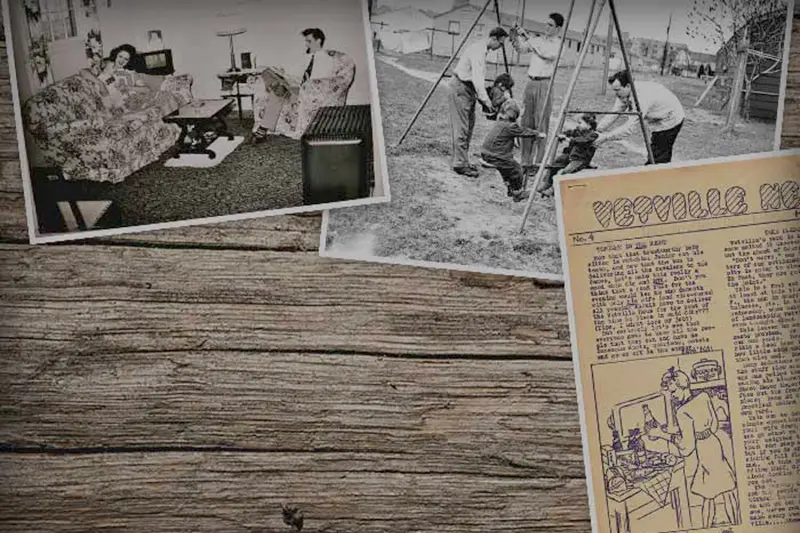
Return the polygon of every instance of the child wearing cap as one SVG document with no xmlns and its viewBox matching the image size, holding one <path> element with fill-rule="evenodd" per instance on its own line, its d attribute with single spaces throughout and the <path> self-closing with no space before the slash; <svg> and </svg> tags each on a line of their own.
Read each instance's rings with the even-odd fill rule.
<svg viewBox="0 0 800 533">
<path fill-rule="evenodd" d="M 529 193 L 523 189 L 523 178 L 522 167 L 514 158 L 514 142 L 516 137 L 545 137 L 536 130 L 519 126 L 516 122 L 520 114 L 520 108 L 514 100 L 508 99 L 503 104 L 498 115 L 496 124 L 492 128 L 484 141 L 481 152 L 482 158 L 499 171 L 507 187 L 507 193 L 516 203 L 529 197 Z"/>
</svg>

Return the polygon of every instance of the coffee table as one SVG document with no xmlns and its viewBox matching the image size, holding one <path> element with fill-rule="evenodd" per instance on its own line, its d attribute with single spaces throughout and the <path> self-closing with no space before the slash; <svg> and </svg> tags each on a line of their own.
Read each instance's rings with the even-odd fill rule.
<svg viewBox="0 0 800 533">
<path fill-rule="evenodd" d="M 228 140 L 233 140 L 234 136 L 229 130 L 224 117 L 229 113 L 234 101 L 226 99 L 207 99 L 205 100 L 197 100 L 185 105 L 162 119 L 166 122 L 178 124 L 181 128 L 181 133 L 176 143 L 176 151 L 172 157 L 177 158 L 182 154 L 206 154 L 211 159 L 215 159 L 217 154 L 208 147 L 217 137 L 227 136 Z M 213 133 L 217 135 L 212 137 L 208 133 Z M 187 137 L 190 142 L 186 142 Z"/>
</svg>

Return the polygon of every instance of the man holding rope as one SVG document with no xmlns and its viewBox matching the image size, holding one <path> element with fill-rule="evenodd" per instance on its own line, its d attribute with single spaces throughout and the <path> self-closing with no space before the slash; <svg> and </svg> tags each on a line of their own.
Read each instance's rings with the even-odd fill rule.
<svg viewBox="0 0 800 533">
<path fill-rule="evenodd" d="M 476 178 L 479 174 L 477 166 L 469 163 L 468 154 L 475 124 L 476 106 L 477 100 L 488 110 L 492 110 L 493 106 L 485 87 L 486 67 L 486 57 L 489 52 L 502 48 L 508 33 L 501 26 L 491 30 L 488 40 L 478 41 L 468 46 L 453 71 L 453 77 L 449 85 L 449 106 L 452 129 L 453 155 L 453 170 L 458 174 Z"/>
<path fill-rule="evenodd" d="M 520 125 L 527 128 L 535 129 L 544 134 L 544 138 L 521 138 L 521 154 L 522 166 L 528 168 L 542 163 L 552 110 L 552 94 L 547 99 L 547 91 L 551 77 L 555 75 L 554 68 L 561 45 L 559 34 L 564 24 L 564 17 L 558 13 L 551 13 L 548 18 L 547 29 L 544 36 L 530 38 L 524 29 L 516 26 L 511 31 L 511 42 L 519 54 L 532 53 L 527 74 L 529 79 L 524 91 L 523 100 L 524 107 Z M 534 161 L 534 149 L 536 153 Z"/>
</svg>

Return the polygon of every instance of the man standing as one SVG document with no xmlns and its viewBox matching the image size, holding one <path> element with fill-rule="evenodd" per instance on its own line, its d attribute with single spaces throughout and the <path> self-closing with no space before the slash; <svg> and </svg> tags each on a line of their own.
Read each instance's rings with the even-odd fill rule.
<svg viewBox="0 0 800 533">
<path fill-rule="evenodd" d="M 564 23 L 564 17 L 558 13 L 552 13 L 548 16 L 546 35 L 530 38 L 524 29 L 515 27 L 511 34 L 511 43 L 519 54 L 532 53 L 527 74 L 529 79 L 523 95 L 523 112 L 520 122 L 521 126 L 537 130 L 545 136 L 541 138 L 529 138 L 521 139 L 521 156 L 523 168 L 534 165 L 534 149 L 535 153 L 535 164 L 541 164 L 544 154 L 545 144 L 552 111 L 552 95 L 545 101 L 550 80 L 555 73 L 554 68 L 561 45 L 559 34 Z M 541 124 L 538 123 L 541 116 Z"/>
<path fill-rule="evenodd" d="M 677 96 L 660 83 L 649 81 L 636 81 L 635 86 L 641 110 L 646 124 L 651 132 L 651 145 L 655 164 L 672 162 L 673 147 L 685 119 L 684 109 Z M 613 112 L 636 111 L 632 95 L 632 85 L 630 73 L 625 69 L 611 76 L 608 81 L 617 98 L 612 110 Z M 620 139 L 630 134 L 639 124 L 636 115 L 628 115 L 623 125 L 609 132 L 600 134 L 596 142 L 598 146 L 606 142 Z M 598 131 L 605 132 L 620 116 L 616 115 L 608 115 L 598 125 Z"/>
<path fill-rule="evenodd" d="M 470 177 L 477 177 L 479 173 L 476 165 L 470 164 L 468 154 L 475 123 L 475 108 L 478 100 L 490 111 L 493 106 L 485 88 L 486 78 L 486 53 L 502 48 L 508 33 L 503 28 L 497 27 L 490 31 L 488 40 L 478 41 L 468 46 L 459 60 L 453 72 L 453 77 L 449 84 L 449 107 L 452 130 L 453 156 L 452 163 L 453 170 L 458 174 Z"/>
</svg>

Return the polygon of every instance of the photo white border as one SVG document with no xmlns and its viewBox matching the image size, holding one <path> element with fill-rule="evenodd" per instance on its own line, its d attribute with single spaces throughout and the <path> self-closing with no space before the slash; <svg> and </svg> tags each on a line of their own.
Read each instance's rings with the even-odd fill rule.
<svg viewBox="0 0 800 533">
<path fill-rule="evenodd" d="M 768 151 L 717 157 L 655 165 L 645 165 L 616 169 L 589 171 L 584 171 L 576 175 L 575 179 L 580 179 L 603 176 L 699 166 L 721 162 L 757 159 L 769 154 L 781 155 L 787 151 L 780 151 L 781 138 L 783 131 L 784 115 L 793 22 L 796 4 L 794 0 L 787 0 L 787 17 L 784 37 L 783 58 L 775 131 L 772 150 Z M 332 253 L 326 249 L 326 244 L 329 222 L 329 209 L 323 213 L 320 240 L 319 253 L 321 257 L 384 264 L 388 264 L 489 274 L 507 275 L 517 277 L 535 279 L 550 282 L 566 283 L 563 273 L 559 275 L 471 265 L 465 265 L 360 254 L 348 255 Z M 368 48 L 372 56 L 372 46 Z M 511 231 L 517 231 L 516 225 Z"/>
<path fill-rule="evenodd" d="M 332 208 L 338 208 L 385 203 L 391 200 L 388 172 L 373 49 L 371 25 L 369 19 L 368 0 L 360 0 L 361 4 L 365 43 L 367 50 L 367 66 L 371 95 L 371 113 L 373 137 L 373 157 L 377 154 L 378 172 L 374 179 L 380 179 L 383 190 L 383 196 L 336 202 L 283 208 L 238 214 L 199 218 L 168 222 L 99 230 L 93 230 L 40 235 L 38 231 L 38 223 L 33 195 L 30 170 L 21 113 L 21 106 L 17 77 L 16 61 L 12 35 L 9 2 L 14 0 L 1 0 L 6 49 L 15 121 L 29 239 L 30 245 L 81 240 L 127 234 L 245 220 L 283 215 L 323 211 Z"/>
<path fill-rule="evenodd" d="M 587 430 L 587 422 L 581 373 L 577 334 L 576 319 L 569 272 L 569 258 L 567 252 L 567 238 L 564 222 L 564 210 L 561 197 L 561 184 L 565 182 L 636 173 L 640 171 L 633 170 L 624 172 L 602 172 L 589 175 L 572 174 L 557 176 L 554 187 L 558 228 L 559 245 L 561 252 L 570 336 L 570 342 L 579 414 L 583 458 L 591 521 L 593 533 L 598 533 L 597 525 L 598 521 L 594 490 L 592 482 L 592 465 L 590 457 Z M 706 160 L 706 164 L 777 158 L 800 155 L 800 148 L 789 149 L 762 153 L 754 155 L 733 156 Z M 690 164 L 676 164 L 670 168 L 685 168 L 699 166 Z M 660 166 L 651 169 L 648 165 L 648 170 L 660 170 L 664 168 Z"/>
</svg>

